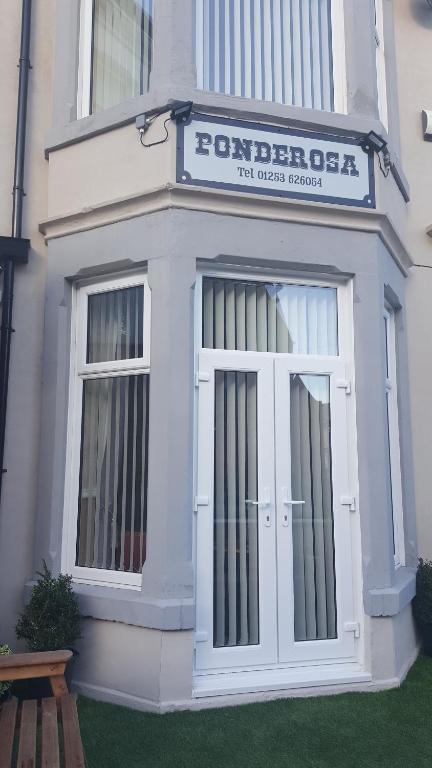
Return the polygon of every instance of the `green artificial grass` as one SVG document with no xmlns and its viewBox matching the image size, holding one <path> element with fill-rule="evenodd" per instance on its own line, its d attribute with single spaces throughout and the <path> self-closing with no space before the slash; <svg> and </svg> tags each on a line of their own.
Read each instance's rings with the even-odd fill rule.
<svg viewBox="0 0 432 768">
<path fill-rule="evenodd" d="M 401 688 L 377 693 L 346 694 L 317 698 L 284 700 L 213 710 L 174 713 L 162 716 L 143 713 L 79 698 L 79 714 L 82 734 L 89 768 L 254 768 L 428 768 L 432 767 L 432 659 L 420 657 Z"/>
</svg>

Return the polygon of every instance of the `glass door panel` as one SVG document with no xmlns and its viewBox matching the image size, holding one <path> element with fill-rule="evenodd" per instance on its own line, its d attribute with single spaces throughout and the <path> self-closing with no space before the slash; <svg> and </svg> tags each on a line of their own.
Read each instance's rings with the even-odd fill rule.
<svg viewBox="0 0 432 768">
<path fill-rule="evenodd" d="M 293 362 L 279 358 L 275 363 L 275 438 L 277 505 L 278 601 L 279 623 L 279 662 L 343 659 L 355 655 L 354 633 L 345 631 L 345 622 L 353 623 L 353 580 L 352 576 L 350 514 L 347 507 L 340 502 L 348 493 L 348 480 L 345 390 L 336 385 L 345 376 L 340 361 L 325 361 L 313 367 L 305 361 L 302 369 L 293 370 Z"/>
<path fill-rule="evenodd" d="M 204 352 L 200 356 L 199 425 L 197 463 L 198 473 L 197 520 L 197 629 L 196 671 L 274 663 L 277 659 L 276 551 L 275 538 L 273 376 L 273 359 L 247 354 Z"/>
<path fill-rule="evenodd" d="M 320 376 L 292 374 L 290 378 L 291 420 L 291 477 L 293 497 L 305 503 L 292 505 L 293 569 L 294 595 L 294 641 L 332 639 L 337 637 L 334 556 L 333 516 L 333 501 L 331 471 L 330 387 L 328 376 Z"/>
<path fill-rule="evenodd" d="M 228 371 L 218 370 L 215 374 L 215 413 L 214 450 L 215 462 L 213 499 L 214 519 L 214 587 L 213 604 L 214 610 L 213 647 L 259 645 L 259 569 L 258 554 L 259 550 L 258 491 L 257 372 Z"/>
</svg>

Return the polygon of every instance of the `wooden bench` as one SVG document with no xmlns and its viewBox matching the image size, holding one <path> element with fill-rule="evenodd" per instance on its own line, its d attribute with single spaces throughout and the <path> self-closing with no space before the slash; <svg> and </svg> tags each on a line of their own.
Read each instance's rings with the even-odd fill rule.
<svg viewBox="0 0 432 768">
<path fill-rule="evenodd" d="M 53 697 L 42 699 L 40 708 L 36 700 L 24 701 L 19 712 L 17 699 L 12 699 L 4 703 L 0 709 L 0 768 L 13 768 L 14 740 L 18 738 L 18 749 L 17 768 L 36 768 L 37 725 L 40 724 L 41 740 L 41 768 L 60 768 L 59 725 L 62 729 L 63 738 L 64 768 L 85 768 L 84 758 L 75 699 L 68 691 L 64 676 L 65 667 L 72 655 L 69 650 L 43 653 L 21 654 L 0 657 L 0 681 L 8 681 L 48 677 L 52 688 Z"/>
</svg>

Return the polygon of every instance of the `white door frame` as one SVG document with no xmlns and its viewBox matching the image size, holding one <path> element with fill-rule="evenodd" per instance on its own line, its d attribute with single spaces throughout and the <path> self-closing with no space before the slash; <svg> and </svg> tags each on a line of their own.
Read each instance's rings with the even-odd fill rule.
<svg viewBox="0 0 432 768">
<path fill-rule="evenodd" d="M 348 494 L 344 501 L 352 500 L 351 514 L 347 514 L 349 507 L 339 499 L 348 535 L 349 547 L 352 557 L 352 598 L 350 602 L 351 615 L 348 611 L 344 618 L 344 628 L 339 627 L 343 611 L 338 609 L 338 638 L 344 631 L 345 649 L 340 648 L 343 655 L 333 659 L 331 653 L 312 660 L 291 661 L 245 665 L 237 661 L 238 666 L 229 666 L 223 671 L 234 672 L 260 670 L 318 667 L 323 664 L 330 665 L 336 661 L 344 662 L 353 661 L 362 665 L 364 658 L 362 595 L 362 580 L 359 512 L 360 506 L 358 479 L 355 391 L 353 306 L 353 283 L 329 279 L 312 279 L 308 276 L 284 276 L 267 273 L 246 273 L 238 269 L 230 269 L 213 267 L 198 273 L 195 292 L 196 310 L 195 334 L 197 383 L 199 378 L 200 361 L 206 353 L 214 361 L 219 353 L 226 359 L 232 355 L 232 370 L 250 370 L 249 357 L 255 354 L 262 360 L 269 359 L 273 360 L 284 357 L 289 361 L 289 366 L 299 372 L 300 363 L 301 372 L 315 374 L 323 371 L 337 376 L 338 383 L 347 385 L 338 387 L 338 400 L 344 398 L 346 403 L 346 432 L 345 436 Z M 339 356 L 335 358 L 321 357 L 322 368 L 317 367 L 317 356 L 296 356 L 265 353 L 237 352 L 202 349 L 202 280 L 203 276 L 256 281 L 319 286 L 336 288 L 338 292 L 338 316 Z M 202 545 L 198 525 L 194 524 L 194 541 L 197 609 L 196 658 L 194 672 L 198 680 L 201 675 L 221 673 L 224 667 L 204 668 L 199 662 L 201 644 L 209 640 L 205 627 L 203 614 L 199 609 L 201 591 L 200 587 L 197 553 Z M 194 472 L 196 479 L 203 458 L 196 439 L 195 446 Z M 277 519 L 281 514 L 281 501 L 280 497 L 275 499 Z M 202 401 L 199 407 L 197 398 L 196 416 L 198 425 L 202 410 Z M 195 482 L 196 499 L 200 500 L 200 486 Z M 355 645 L 354 658 L 349 658 L 351 649 Z M 339 533 L 335 545 L 341 549 Z M 234 363 L 234 356 L 238 356 L 239 365 Z M 347 621 L 350 615 L 355 619 L 351 622 Z M 342 594 L 342 605 L 347 603 Z M 337 426 L 333 420 L 333 428 L 337 430 Z M 346 540 L 341 547 L 346 549 Z M 343 360 L 344 366 L 343 373 L 341 366 Z M 337 590 L 341 581 L 339 577 Z"/>
</svg>

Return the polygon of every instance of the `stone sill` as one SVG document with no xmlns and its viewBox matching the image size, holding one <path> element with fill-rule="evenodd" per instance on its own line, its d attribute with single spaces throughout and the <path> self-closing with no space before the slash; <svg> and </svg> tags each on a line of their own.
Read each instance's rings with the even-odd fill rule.
<svg viewBox="0 0 432 768">
<path fill-rule="evenodd" d="M 395 583 L 390 587 L 368 590 L 364 595 L 364 606 L 366 614 L 373 617 L 385 617 L 394 616 L 402 612 L 405 607 L 411 602 L 415 595 L 416 591 L 416 573 L 415 569 L 404 567 L 399 567 L 395 573 Z"/>
<path fill-rule="evenodd" d="M 193 599 L 152 599 L 142 596 L 139 590 L 84 584 L 74 582 L 74 591 L 79 600 L 80 610 L 83 618 L 93 618 L 101 620 L 118 622 L 130 625 L 152 629 L 167 630 L 189 630 L 195 627 L 195 605 Z M 25 600 L 28 601 L 31 589 L 35 585 L 36 581 L 29 581 L 25 586 Z"/>
</svg>

